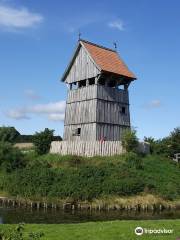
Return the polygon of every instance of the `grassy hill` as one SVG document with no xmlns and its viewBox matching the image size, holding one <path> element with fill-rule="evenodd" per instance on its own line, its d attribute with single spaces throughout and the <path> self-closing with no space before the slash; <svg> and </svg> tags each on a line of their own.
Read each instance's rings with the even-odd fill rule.
<svg viewBox="0 0 180 240">
<path fill-rule="evenodd" d="M 178 202 L 180 198 L 180 183 L 179 165 L 170 160 L 165 157 L 156 155 L 140 156 L 134 153 L 130 153 L 119 156 L 107 157 L 95 157 L 89 158 L 74 156 L 63 156 L 52 154 L 38 156 L 33 153 L 28 153 L 23 160 L 25 163 L 22 168 L 18 168 L 10 172 L 6 172 L 1 168 L 0 181 L 0 190 L 12 196 L 17 196 L 32 199 L 50 199 L 56 200 L 65 199 L 72 202 L 85 201 L 91 202 L 97 199 L 104 199 L 104 201 L 111 203 L 119 198 L 131 199 L 131 203 L 134 197 L 139 195 L 143 196 L 151 196 L 149 201 L 152 202 L 152 195 L 156 196 L 155 202 L 164 201 L 174 201 Z M 146 197 L 146 202 L 149 200 Z"/>
</svg>

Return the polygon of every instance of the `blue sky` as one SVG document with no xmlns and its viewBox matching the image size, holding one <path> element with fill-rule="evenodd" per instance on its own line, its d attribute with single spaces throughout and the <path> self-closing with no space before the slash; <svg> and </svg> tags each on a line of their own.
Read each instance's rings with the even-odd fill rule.
<svg viewBox="0 0 180 240">
<path fill-rule="evenodd" d="M 140 140 L 145 136 L 152 136 L 156 138 L 166 137 L 175 127 L 180 126 L 180 29 L 180 1 L 176 0 L 156 0 L 102 1 L 90 1 L 26 0 L 0 0 L 0 117 L 0 125 L 14 126 L 23 134 L 30 134 L 42 130 L 46 127 L 54 129 L 56 134 L 63 134 L 63 117 L 67 90 L 65 85 L 59 81 L 73 53 L 78 37 L 78 31 L 82 32 L 82 38 L 109 47 L 113 47 L 113 41 L 117 43 L 119 53 L 129 67 L 136 75 L 138 79 L 129 88 L 130 95 L 131 123 L 137 130 Z"/>
</svg>

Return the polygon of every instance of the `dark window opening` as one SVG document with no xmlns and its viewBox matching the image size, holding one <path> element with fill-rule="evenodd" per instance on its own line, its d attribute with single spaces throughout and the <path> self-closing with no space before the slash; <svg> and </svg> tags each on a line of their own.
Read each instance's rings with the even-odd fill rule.
<svg viewBox="0 0 180 240">
<path fill-rule="evenodd" d="M 87 86 L 86 85 L 86 80 L 83 80 L 79 81 L 79 88 Z"/>
<path fill-rule="evenodd" d="M 81 128 L 78 128 L 77 131 L 77 135 L 80 135 L 81 133 Z"/>
<path fill-rule="evenodd" d="M 81 132 L 81 128 L 78 128 L 73 130 L 73 134 L 71 135 L 76 136 L 80 136 Z"/>
<path fill-rule="evenodd" d="M 89 81 L 89 85 L 94 85 L 95 83 L 95 78 L 90 78 Z"/>
<path fill-rule="evenodd" d="M 111 80 L 108 82 L 108 86 L 111 87 L 115 87 L 116 85 L 116 81 L 115 80 Z"/>
<path fill-rule="evenodd" d="M 122 114 L 126 114 L 126 108 L 124 107 L 122 107 L 121 112 Z"/>
<path fill-rule="evenodd" d="M 98 81 L 99 84 L 101 85 L 105 85 L 105 78 L 100 78 Z"/>
</svg>

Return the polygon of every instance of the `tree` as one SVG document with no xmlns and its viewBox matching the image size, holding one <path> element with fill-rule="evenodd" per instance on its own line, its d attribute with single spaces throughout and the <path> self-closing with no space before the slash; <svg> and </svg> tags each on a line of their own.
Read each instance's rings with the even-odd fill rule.
<svg viewBox="0 0 180 240">
<path fill-rule="evenodd" d="M 134 129 L 127 129 L 125 130 L 124 131 L 122 137 L 122 145 L 126 150 L 128 152 L 135 152 L 137 151 L 138 143 L 138 139 L 136 135 L 136 130 Z"/>
<path fill-rule="evenodd" d="M 144 137 L 144 142 L 146 142 L 150 144 L 150 152 L 151 154 L 155 152 L 156 144 L 156 140 L 152 137 Z"/>
<path fill-rule="evenodd" d="M 154 140 L 154 138 L 150 137 L 144 137 L 144 141 L 149 142 L 150 144 L 150 149 L 151 153 L 161 154 L 166 156 L 173 157 L 175 153 L 180 153 L 180 127 L 176 127 L 169 135 L 169 136 L 163 138 L 158 140 Z"/>
<path fill-rule="evenodd" d="M 7 142 L 9 142 L 14 143 L 16 139 L 20 134 L 14 127 L 0 127 L 0 141 Z"/>
<path fill-rule="evenodd" d="M 50 149 L 51 141 L 53 140 L 53 136 L 54 130 L 50 130 L 47 128 L 45 128 L 45 130 L 41 132 L 36 132 L 36 133 L 33 138 L 33 143 L 35 147 L 36 152 L 40 155 L 48 153 Z"/>
<path fill-rule="evenodd" d="M 13 146 L 13 145 L 7 142 L 2 142 L 1 140 L 0 145 L 0 164 L 1 168 L 3 168 L 6 172 L 10 172 L 16 169 L 22 168 L 25 167 L 26 163 L 23 155 L 20 150 L 14 147 Z"/>
<path fill-rule="evenodd" d="M 170 137 L 169 146 L 169 154 L 172 156 L 177 153 L 180 153 L 180 127 L 178 127 L 174 129 L 170 134 L 169 139 Z"/>
</svg>

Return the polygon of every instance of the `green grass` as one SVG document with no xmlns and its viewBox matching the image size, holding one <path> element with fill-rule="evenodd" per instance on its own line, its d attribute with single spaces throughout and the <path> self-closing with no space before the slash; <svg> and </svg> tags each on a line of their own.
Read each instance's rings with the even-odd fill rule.
<svg viewBox="0 0 180 240">
<path fill-rule="evenodd" d="M 151 155 L 143 157 L 135 154 L 129 153 L 118 156 L 108 157 L 98 157 L 96 156 L 91 158 L 75 156 L 62 156 L 54 154 L 49 154 L 38 156 L 33 152 L 25 155 L 26 163 L 26 167 L 22 168 L 18 168 L 8 173 L 1 168 L 0 173 L 0 191 L 5 192 L 11 196 L 32 199 L 66 199 L 74 201 L 91 201 L 95 199 L 101 199 L 112 198 L 113 196 L 120 197 L 125 197 L 141 195 L 142 193 L 156 196 L 165 199 L 163 200 L 180 201 L 180 177 L 178 164 L 163 156 Z"/>
<path fill-rule="evenodd" d="M 180 235 L 180 220 L 148 220 L 144 221 L 124 221 L 94 222 L 75 224 L 57 224 L 47 225 L 39 224 L 25 225 L 25 232 L 42 232 L 46 235 L 41 240 L 134 240 L 139 239 L 144 240 L 142 239 L 157 240 L 176 240 Z M 134 230 L 138 225 L 144 228 L 153 229 L 165 228 L 166 229 L 173 229 L 173 234 L 145 234 L 141 236 L 135 236 Z M 7 228 L 12 228 L 12 225 L 0 225 L 0 230 Z"/>
</svg>

